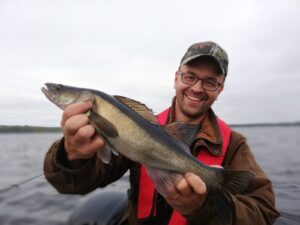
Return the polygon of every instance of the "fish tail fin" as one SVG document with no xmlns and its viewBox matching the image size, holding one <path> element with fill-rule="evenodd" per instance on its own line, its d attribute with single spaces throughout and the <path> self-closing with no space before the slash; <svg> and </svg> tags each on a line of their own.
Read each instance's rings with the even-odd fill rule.
<svg viewBox="0 0 300 225">
<path fill-rule="evenodd" d="M 224 170 L 220 173 L 222 173 L 221 186 L 228 191 L 233 194 L 240 194 L 246 191 L 248 187 L 254 176 L 254 174 L 248 171 L 236 171 L 228 170 Z"/>
<path fill-rule="evenodd" d="M 230 224 L 232 211 L 233 211 L 233 207 L 231 201 L 231 197 L 229 193 L 226 189 L 218 189 L 220 190 L 215 190 L 210 192 L 208 196 L 208 202 L 209 200 L 212 204 L 216 213 L 218 219 L 221 224 L 224 225 Z"/>
<path fill-rule="evenodd" d="M 222 177 L 219 188 L 215 189 L 211 191 L 208 197 L 212 204 L 217 214 L 217 216 L 221 224 L 225 225 L 230 223 L 232 213 L 233 209 L 231 194 L 239 194 L 245 192 L 254 176 L 251 172 L 245 171 L 219 170 Z"/>
</svg>

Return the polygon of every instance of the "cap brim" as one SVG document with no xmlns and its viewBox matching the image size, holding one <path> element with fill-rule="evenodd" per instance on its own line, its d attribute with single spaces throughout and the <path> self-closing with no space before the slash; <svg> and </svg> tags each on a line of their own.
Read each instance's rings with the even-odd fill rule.
<svg viewBox="0 0 300 225">
<path fill-rule="evenodd" d="M 184 65 L 200 57 L 206 56 L 204 57 L 209 57 L 215 60 L 215 61 L 218 65 L 223 74 L 226 76 L 226 72 L 223 67 L 221 63 L 218 58 L 212 55 L 206 54 L 197 54 L 199 55 L 194 55 L 186 58 L 181 61 L 180 65 Z"/>
</svg>

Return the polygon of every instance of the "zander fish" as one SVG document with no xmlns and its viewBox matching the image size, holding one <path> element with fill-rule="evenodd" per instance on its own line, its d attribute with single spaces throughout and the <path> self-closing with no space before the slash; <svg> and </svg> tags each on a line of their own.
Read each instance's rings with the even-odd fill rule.
<svg viewBox="0 0 300 225">
<path fill-rule="evenodd" d="M 231 171 L 218 168 L 210 167 L 202 163 L 190 154 L 189 144 L 193 138 L 197 130 L 194 125 L 188 125 L 181 122 L 177 122 L 163 126 L 159 126 L 156 118 L 152 112 L 143 104 L 131 99 L 120 96 L 112 96 L 100 91 L 82 88 L 67 86 L 59 84 L 46 83 L 42 90 L 48 99 L 60 108 L 63 109 L 69 105 L 75 103 L 89 100 L 93 102 L 93 107 L 88 113 L 90 122 L 95 128 L 97 133 L 103 136 L 107 143 L 105 151 L 99 151 L 100 158 L 106 163 L 110 161 L 111 150 L 116 154 L 119 153 L 132 160 L 140 163 L 146 166 L 149 175 L 159 193 L 166 194 L 166 185 L 174 184 L 177 175 L 191 172 L 199 176 L 206 183 L 208 192 L 208 199 L 214 207 L 219 219 L 222 224 L 227 224 L 230 220 L 232 209 L 231 198 L 231 194 L 237 194 L 245 192 L 254 175 L 247 171 Z"/>
</svg>

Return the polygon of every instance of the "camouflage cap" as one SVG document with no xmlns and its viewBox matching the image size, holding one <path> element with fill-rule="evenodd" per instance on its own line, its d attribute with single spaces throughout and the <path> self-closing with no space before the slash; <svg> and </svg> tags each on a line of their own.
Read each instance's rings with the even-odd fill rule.
<svg viewBox="0 0 300 225">
<path fill-rule="evenodd" d="M 223 74 L 226 76 L 228 71 L 228 57 L 226 52 L 217 44 L 213 42 L 209 41 L 207 42 L 202 42 L 196 43 L 190 46 L 185 54 L 181 60 L 180 65 L 184 65 L 199 57 L 204 56 L 208 56 L 212 57 L 216 61 L 220 68 Z"/>
</svg>

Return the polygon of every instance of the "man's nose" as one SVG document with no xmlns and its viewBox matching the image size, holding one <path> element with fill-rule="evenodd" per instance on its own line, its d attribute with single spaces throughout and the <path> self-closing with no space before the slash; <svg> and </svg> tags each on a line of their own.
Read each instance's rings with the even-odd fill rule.
<svg viewBox="0 0 300 225">
<path fill-rule="evenodd" d="M 192 90 L 196 92 L 200 92 L 204 90 L 203 87 L 203 81 L 199 79 L 196 83 L 191 86 Z"/>
</svg>

